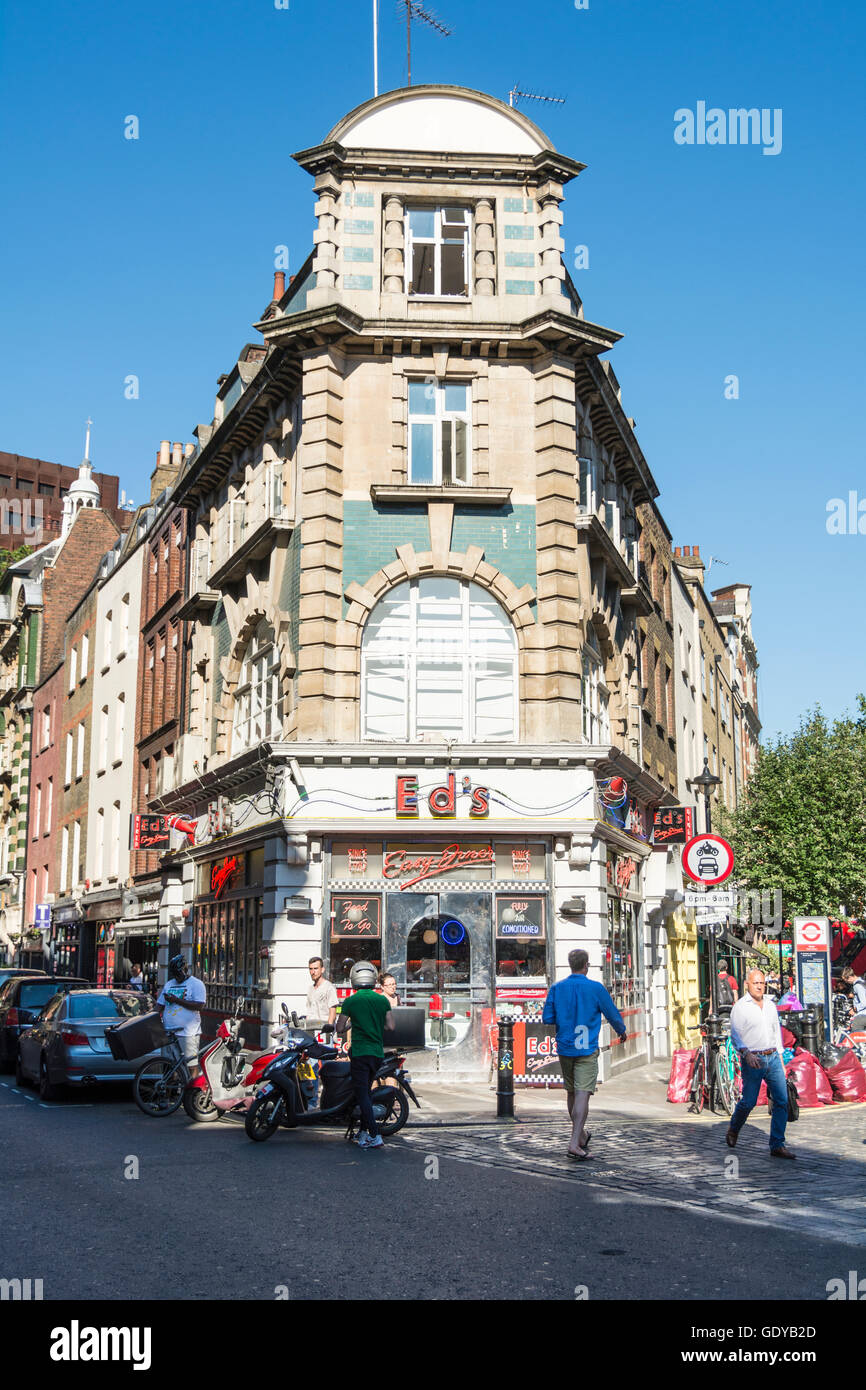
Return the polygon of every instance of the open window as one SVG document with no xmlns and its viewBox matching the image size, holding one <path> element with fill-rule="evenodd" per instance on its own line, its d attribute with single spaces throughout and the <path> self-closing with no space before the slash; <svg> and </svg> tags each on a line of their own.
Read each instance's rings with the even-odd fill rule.
<svg viewBox="0 0 866 1390">
<path fill-rule="evenodd" d="M 454 485 L 468 485 L 470 481 L 471 435 L 471 402 L 469 384 L 460 382 L 434 381 L 409 381 L 409 484 Z"/>
<path fill-rule="evenodd" d="M 434 297 L 469 298 L 468 266 L 471 213 L 466 207 L 443 206 L 431 207 L 407 208 L 406 219 L 406 293 L 413 297 Z"/>
</svg>

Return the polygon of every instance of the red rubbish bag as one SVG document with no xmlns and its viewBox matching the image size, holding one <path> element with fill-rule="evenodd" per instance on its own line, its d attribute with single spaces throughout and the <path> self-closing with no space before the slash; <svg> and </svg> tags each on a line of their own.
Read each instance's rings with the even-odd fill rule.
<svg viewBox="0 0 866 1390">
<path fill-rule="evenodd" d="M 806 1050 L 798 1048 L 795 1055 L 786 1068 L 786 1075 L 793 1079 L 797 1089 L 800 1108 L 815 1108 L 824 1104 L 831 1104 L 833 1100 L 833 1090 L 817 1058 Z"/>
<path fill-rule="evenodd" d="M 849 1101 L 866 1102 L 866 1072 L 854 1051 L 846 1051 L 838 1063 L 825 1073 L 832 1089 L 834 1102 Z"/>
<path fill-rule="evenodd" d="M 700 1048 L 684 1049 L 675 1049 L 673 1053 L 669 1084 L 667 1091 L 667 1101 L 674 1103 L 682 1103 L 688 1101 L 690 1097 L 690 1084 L 694 1060 Z"/>
<path fill-rule="evenodd" d="M 781 1035 L 783 1047 L 787 1049 L 795 1049 L 797 1045 L 797 1038 L 787 1027 L 781 1026 Z"/>
</svg>

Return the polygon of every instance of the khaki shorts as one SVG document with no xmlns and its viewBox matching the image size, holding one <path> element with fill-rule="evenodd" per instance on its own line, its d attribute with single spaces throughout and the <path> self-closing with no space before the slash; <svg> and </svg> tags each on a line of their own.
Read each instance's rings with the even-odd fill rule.
<svg viewBox="0 0 866 1390">
<path fill-rule="evenodd" d="M 597 1049 L 592 1055 L 572 1057 L 560 1055 L 558 1059 L 561 1069 L 566 1089 L 569 1093 L 576 1091 L 587 1092 L 591 1094 L 595 1092 L 598 1079 L 598 1064 L 599 1054 Z"/>
</svg>

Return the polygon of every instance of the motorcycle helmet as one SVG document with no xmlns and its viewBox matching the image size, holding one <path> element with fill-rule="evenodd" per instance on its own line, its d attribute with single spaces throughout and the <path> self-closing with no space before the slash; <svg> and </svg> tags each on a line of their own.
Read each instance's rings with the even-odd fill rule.
<svg viewBox="0 0 866 1390">
<path fill-rule="evenodd" d="M 353 966 L 350 973 L 350 983 L 354 989 L 365 988 L 373 988 L 378 980 L 378 973 L 374 965 L 368 961 L 358 961 Z"/>
<path fill-rule="evenodd" d="M 186 960 L 183 954 L 178 954 L 170 959 L 168 963 L 168 971 L 178 982 L 182 982 L 189 977 L 189 972 Z"/>
</svg>

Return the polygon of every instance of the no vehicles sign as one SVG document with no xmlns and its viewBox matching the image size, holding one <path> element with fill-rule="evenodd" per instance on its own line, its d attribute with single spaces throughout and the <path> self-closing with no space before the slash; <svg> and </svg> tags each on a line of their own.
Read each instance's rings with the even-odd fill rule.
<svg viewBox="0 0 866 1390">
<path fill-rule="evenodd" d="M 683 848 L 682 862 L 684 870 L 693 881 L 710 886 L 723 882 L 729 877 L 733 869 L 734 857 L 732 848 L 726 840 L 714 834 L 705 834 L 692 838 Z"/>
</svg>

